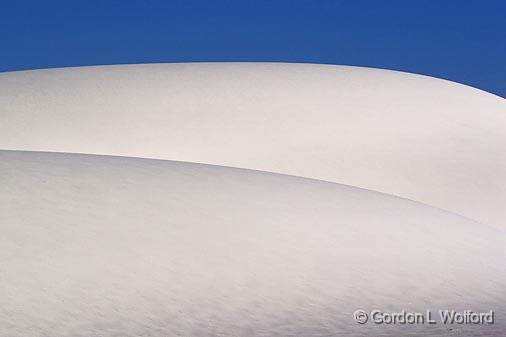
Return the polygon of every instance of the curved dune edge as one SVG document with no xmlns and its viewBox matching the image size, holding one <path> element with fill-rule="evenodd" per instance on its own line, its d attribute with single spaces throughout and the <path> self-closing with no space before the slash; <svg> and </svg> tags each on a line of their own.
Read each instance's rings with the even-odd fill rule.
<svg viewBox="0 0 506 337">
<path fill-rule="evenodd" d="M 0 74 L 0 149 L 87 153 L 165 159 L 255 169 L 337 182 L 400 196 L 451 211 L 481 222 L 505 228 L 506 210 L 503 206 L 506 193 L 506 100 L 466 86 L 423 76 L 391 71 L 340 66 L 296 64 L 220 63 L 216 64 L 162 64 L 71 68 L 17 72 Z"/>
<path fill-rule="evenodd" d="M 496 324 L 480 326 L 480 333 L 499 336 L 504 330 L 506 308 L 501 296 L 506 290 L 506 235 L 502 231 L 422 204 L 348 186 L 277 174 L 199 164 L 105 156 L 6 151 L 0 151 L 0 230 L 0 266 L 8 271 L 0 280 L 0 288 L 5 289 L 0 319 L 9 336 L 38 336 L 46 334 L 68 336 L 126 336 L 283 335 L 324 336 L 342 334 L 349 336 L 405 335 L 424 332 L 425 337 L 446 334 L 449 327 L 442 325 L 359 325 L 353 321 L 353 310 L 382 308 L 415 311 L 445 309 L 484 311 L 495 310 Z M 469 336 L 476 334 L 476 326 L 457 326 L 460 335 Z"/>
<path fill-rule="evenodd" d="M 496 228 L 496 226 L 492 226 L 478 221 L 460 214 L 414 200 L 396 195 L 364 188 L 356 186 L 307 177 L 293 175 L 268 171 L 211 164 L 195 162 L 191 162 L 163 159 L 125 156 L 101 154 L 85 153 L 55 152 L 47 151 L 15 150 L 8 150 L 0 149 L 0 156 L 4 153 L 10 154 L 31 155 L 29 154 L 48 156 L 78 156 L 88 156 L 102 158 L 116 158 L 122 160 L 131 160 L 150 161 L 154 163 L 172 163 L 176 165 L 191 165 L 209 167 L 215 167 L 219 169 L 230 170 L 236 170 L 260 174 L 284 176 L 291 178 L 312 181 L 318 183 L 322 183 L 340 186 L 344 188 L 350 188 L 391 198 L 402 200 L 406 202 L 414 203 L 426 207 L 437 210 L 441 212 L 451 214 L 470 222 L 479 224 L 481 226 Z"/>
</svg>

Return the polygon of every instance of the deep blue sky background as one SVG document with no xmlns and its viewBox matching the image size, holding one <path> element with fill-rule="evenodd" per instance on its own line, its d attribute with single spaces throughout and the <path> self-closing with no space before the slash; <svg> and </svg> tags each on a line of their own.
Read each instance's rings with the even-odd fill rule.
<svg viewBox="0 0 506 337">
<path fill-rule="evenodd" d="M 385 68 L 431 75 L 471 85 L 506 97 L 506 1 L 500 0 L 467 1 L 463 0 L 447 0 L 307 1 L 221 1 L 217 0 L 199 1 L 96 1 L 92 0 L 80 1 L 10 1 L 0 0 L 0 71 L 69 66 L 128 63 L 215 61 L 274 61 L 343 64 Z"/>
</svg>

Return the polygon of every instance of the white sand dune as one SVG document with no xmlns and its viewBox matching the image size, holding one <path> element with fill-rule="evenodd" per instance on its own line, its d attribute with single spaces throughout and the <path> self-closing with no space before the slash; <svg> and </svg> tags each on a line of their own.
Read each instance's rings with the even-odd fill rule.
<svg viewBox="0 0 506 337">
<path fill-rule="evenodd" d="M 408 198 L 442 208 L 485 223 L 506 227 L 506 100 L 476 89 L 450 82 L 406 73 L 353 67 L 318 65 L 225 63 L 221 64 L 172 64 L 90 67 L 7 73 L 0 74 L 0 148 L 16 150 L 36 150 L 106 154 L 177 160 L 256 169 L 339 182 Z"/>
<path fill-rule="evenodd" d="M 255 171 L 196 164 L 105 156 L 6 151 L 0 152 L 0 335 L 12 337 L 51 336 L 145 336 L 442 336 L 502 336 L 506 328 L 506 264 L 506 234 L 502 231 L 423 204 L 348 186 L 314 180 Z M 411 310 L 444 309 L 496 310 L 495 324 L 474 326 L 356 324 L 352 316 L 355 309 Z"/>
<path fill-rule="evenodd" d="M 506 100 L 456 83 L 412 74 L 354 67 L 290 64 L 222 63 L 218 64 L 163 64 L 72 68 L 0 74 L 0 337 L 62 336 L 143 337 L 196 336 L 503 336 L 506 329 L 506 166 Z M 495 313 L 495 324 L 478 325 L 402 325 L 357 324 L 352 316 L 356 309 L 437 313 L 441 309 Z"/>
</svg>

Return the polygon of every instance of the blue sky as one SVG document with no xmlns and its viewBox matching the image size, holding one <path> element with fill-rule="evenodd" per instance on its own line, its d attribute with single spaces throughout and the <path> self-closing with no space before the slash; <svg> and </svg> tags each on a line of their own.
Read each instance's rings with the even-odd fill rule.
<svg viewBox="0 0 506 337">
<path fill-rule="evenodd" d="M 93 1 L 8 1 L 0 0 L 0 71 L 69 66 L 128 63 L 215 61 L 270 61 L 342 64 L 386 68 L 430 75 L 471 85 L 506 97 L 506 1 L 485 0 L 481 1 L 449 0 L 305 1 L 221 1 L 217 0 L 199 1 Z"/>
</svg>

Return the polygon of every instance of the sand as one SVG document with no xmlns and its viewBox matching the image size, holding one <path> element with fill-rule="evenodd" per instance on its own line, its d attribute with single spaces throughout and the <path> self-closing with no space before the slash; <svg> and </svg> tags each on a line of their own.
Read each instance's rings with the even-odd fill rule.
<svg viewBox="0 0 506 337">
<path fill-rule="evenodd" d="M 164 159 L 255 169 L 338 182 L 404 197 L 457 213 L 481 222 L 506 228 L 506 99 L 463 85 L 429 77 L 385 70 L 341 66 L 255 63 L 210 63 L 206 64 L 165 64 L 89 67 L 5 73 L 0 74 L 0 149 L 35 150 L 102 154 Z"/>
<path fill-rule="evenodd" d="M 197 164 L 103 156 L 0 151 L 0 233 L 0 295 L 0 335 L 9 337 L 70 336 L 401 336 L 411 335 L 439 336 L 458 331 L 460 336 L 502 336 L 506 326 L 504 295 L 506 291 L 506 234 L 502 231 L 429 206 L 396 197 L 338 184 L 283 175 Z M 495 311 L 495 324 L 478 325 L 395 325 L 357 324 L 352 316 L 356 309 L 422 312 L 441 309 Z"/>
</svg>

